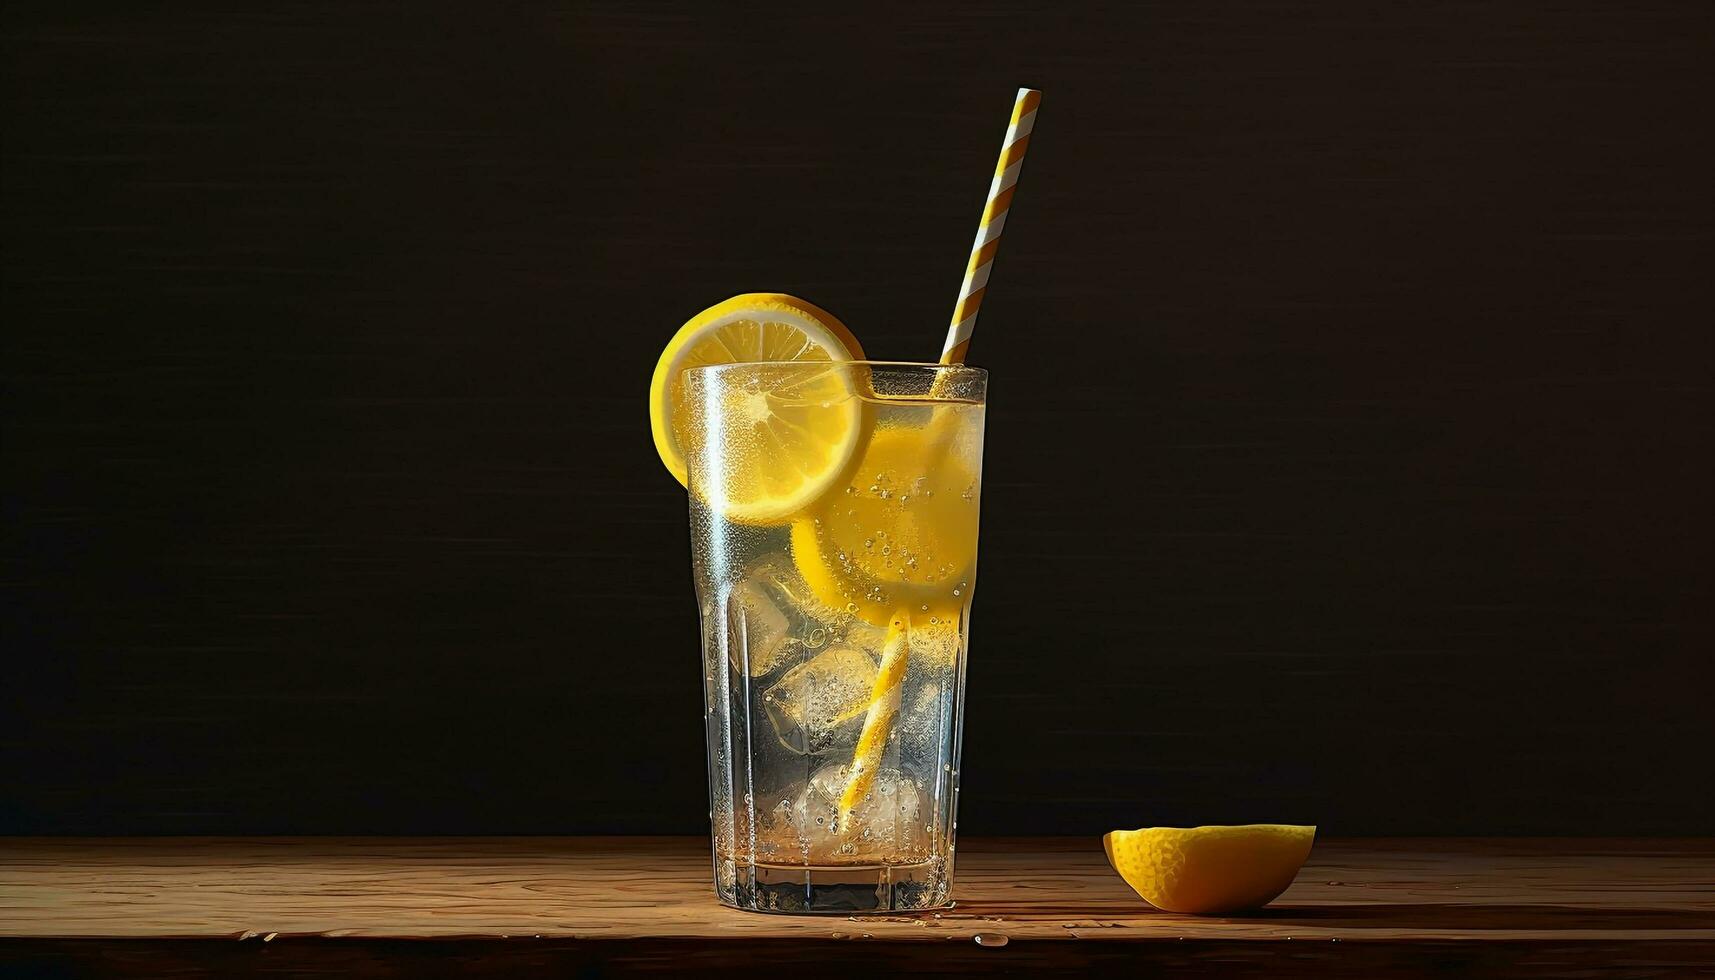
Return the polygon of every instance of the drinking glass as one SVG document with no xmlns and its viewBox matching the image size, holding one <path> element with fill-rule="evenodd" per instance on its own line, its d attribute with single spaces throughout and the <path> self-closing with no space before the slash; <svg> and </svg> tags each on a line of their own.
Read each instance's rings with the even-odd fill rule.
<svg viewBox="0 0 1715 980">
<path fill-rule="evenodd" d="M 687 370 L 689 468 L 693 571 L 700 608 L 715 888 L 721 903 L 744 910 L 802 913 L 930 909 L 947 904 L 953 873 L 966 655 L 975 572 L 987 373 L 967 366 L 846 361 L 733 363 Z"/>
</svg>

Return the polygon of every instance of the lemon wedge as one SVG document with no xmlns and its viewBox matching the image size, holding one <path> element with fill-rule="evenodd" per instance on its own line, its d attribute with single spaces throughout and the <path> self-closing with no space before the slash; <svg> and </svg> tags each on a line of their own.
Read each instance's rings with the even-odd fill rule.
<svg viewBox="0 0 1715 980">
<path fill-rule="evenodd" d="M 841 492 L 828 493 L 815 508 L 793 522 L 791 540 L 794 562 L 817 599 L 836 609 L 843 609 L 876 626 L 888 626 L 896 610 L 904 608 L 915 618 L 954 619 L 969 597 L 977 546 L 977 477 L 965 460 L 942 445 L 941 426 L 880 428 L 874 432 Z"/>
<path fill-rule="evenodd" d="M 722 404 L 709 406 L 731 431 L 742 433 L 746 450 L 762 461 L 719 475 L 719 499 L 707 501 L 726 519 L 747 524 L 781 523 L 805 509 L 846 471 L 863 439 L 865 411 L 852 389 L 850 371 L 833 368 L 835 363 L 863 358 L 861 346 L 839 319 L 802 299 L 775 293 L 750 293 L 736 296 L 699 313 L 680 328 L 658 359 L 650 387 L 650 415 L 655 445 L 664 464 L 682 485 L 691 485 L 687 453 L 701 448 L 706 433 L 688 406 L 684 371 L 698 366 L 777 361 L 784 366 L 776 372 L 760 369 L 750 388 L 722 388 Z"/>
<path fill-rule="evenodd" d="M 1254 825 L 1117 830 L 1104 835 L 1103 842 L 1110 864 L 1141 897 L 1157 908 L 1172 912 L 1196 914 L 1220 914 L 1262 907 L 1285 891 L 1310 853 L 1316 828 L 1312 826 L 1258 824 Z"/>
</svg>

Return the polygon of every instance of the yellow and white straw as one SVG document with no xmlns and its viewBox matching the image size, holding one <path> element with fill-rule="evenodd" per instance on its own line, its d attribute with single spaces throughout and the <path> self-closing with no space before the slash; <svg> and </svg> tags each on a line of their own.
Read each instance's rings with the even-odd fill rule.
<svg viewBox="0 0 1715 980">
<path fill-rule="evenodd" d="M 963 364 L 1027 149 L 1041 95 L 1037 89 L 1019 89 L 1000 155 L 939 363 Z M 850 815 L 872 790 L 899 707 L 909 656 L 909 614 L 902 609 L 892 618 L 848 778 L 839 802 L 839 818 L 844 833 L 855 830 Z"/>
<path fill-rule="evenodd" d="M 941 364 L 959 364 L 964 362 L 976 318 L 979 311 L 1035 121 L 1041 94 L 1038 90 L 1022 88 L 1018 92 L 998 163 L 994 173 L 983 213 L 940 359 Z"/>
<path fill-rule="evenodd" d="M 908 661 L 909 631 L 907 613 L 902 610 L 892 617 L 884 642 L 882 659 L 872 689 L 865 719 L 854 754 L 851 770 L 839 802 L 839 817 L 842 830 L 848 834 L 855 829 L 850 818 L 853 811 L 873 787 L 884 750 L 900 705 L 901 691 Z"/>
</svg>

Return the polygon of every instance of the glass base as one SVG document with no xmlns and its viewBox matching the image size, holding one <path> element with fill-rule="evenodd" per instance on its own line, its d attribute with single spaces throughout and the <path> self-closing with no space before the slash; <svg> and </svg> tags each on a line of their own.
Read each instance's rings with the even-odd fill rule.
<svg viewBox="0 0 1715 980">
<path fill-rule="evenodd" d="M 765 864 L 727 865 L 733 877 L 716 885 L 720 900 L 725 905 L 745 911 L 794 914 L 843 914 L 932 910 L 948 906 L 949 883 L 942 862 L 933 860 L 909 865 L 814 866 Z"/>
</svg>

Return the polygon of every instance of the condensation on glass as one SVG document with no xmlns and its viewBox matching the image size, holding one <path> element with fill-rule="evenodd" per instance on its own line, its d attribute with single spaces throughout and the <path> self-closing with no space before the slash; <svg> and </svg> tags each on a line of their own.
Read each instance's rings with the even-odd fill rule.
<svg viewBox="0 0 1715 980">
<path fill-rule="evenodd" d="M 952 880 L 969 613 L 975 578 L 986 372 L 961 366 L 843 362 L 698 367 L 687 372 L 689 468 L 693 568 L 700 607 L 715 887 L 723 904 L 771 912 L 858 912 L 944 907 Z M 773 498 L 787 501 L 760 519 L 722 502 Z M 807 452 L 829 469 L 805 488 L 801 463 Z"/>
</svg>

